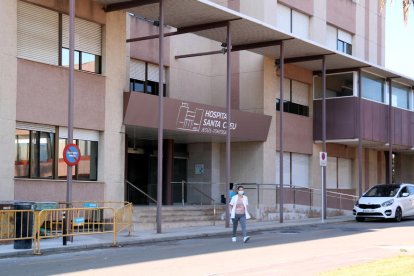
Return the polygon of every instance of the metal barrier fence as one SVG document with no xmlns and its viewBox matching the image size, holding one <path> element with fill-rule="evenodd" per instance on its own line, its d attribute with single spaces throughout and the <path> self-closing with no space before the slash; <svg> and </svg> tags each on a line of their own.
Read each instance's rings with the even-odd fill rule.
<svg viewBox="0 0 414 276">
<path fill-rule="evenodd" d="M 14 241 L 16 247 L 16 241 L 23 240 L 33 240 L 33 248 L 34 254 L 40 254 L 40 243 L 42 239 L 60 238 L 77 236 L 103 234 L 112 234 L 112 242 L 114 246 L 117 242 L 117 234 L 123 230 L 128 230 L 128 235 L 130 235 L 133 229 L 132 218 L 133 207 L 131 203 L 125 202 L 74 202 L 73 205 L 82 207 L 75 207 L 67 208 L 63 207 L 55 209 L 47 209 L 39 211 L 31 210 L 0 210 L 0 244 L 7 242 Z M 119 208 L 107 207 L 103 205 L 109 205 L 116 206 Z M 60 206 L 65 206 L 67 203 L 61 203 Z"/>
<path fill-rule="evenodd" d="M 69 208 L 51 209 L 39 211 L 36 215 L 34 249 L 34 254 L 40 254 L 40 243 L 41 239 L 52 238 L 58 238 L 97 234 L 104 234 L 113 233 L 113 245 L 116 245 L 116 239 L 115 210 L 112 208 L 103 207 L 91 208 L 85 207 L 87 208 Z"/>
<path fill-rule="evenodd" d="M 22 240 L 33 239 L 33 227 L 28 227 L 33 224 L 33 218 L 34 212 L 31 210 L 0 210 L 0 242 Z"/>
</svg>

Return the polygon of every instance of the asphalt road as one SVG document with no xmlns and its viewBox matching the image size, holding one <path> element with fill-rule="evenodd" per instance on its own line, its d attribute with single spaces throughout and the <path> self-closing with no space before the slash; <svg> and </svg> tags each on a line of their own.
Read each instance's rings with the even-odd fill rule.
<svg viewBox="0 0 414 276">
<path fill-rule="evenodd" d="M 406 220 L 399 223 L 376 221 L 360 223 L 352 222 L 297 227 L 263 232 L 250 233 L 251 239 L 247 244 L 242 243 L 240 237 L 237 243 L 232 243 L 230 236 L 167 242 L 153 244 L 58 254 L 0 259 L 0 275 L 54 275 L 59 274 L 78 275 L 191 275 L 316 275 L 321 272 L 331 270 L 336 268 L 402 254 L 414 254 L 414 220 Z"/>
</svg>

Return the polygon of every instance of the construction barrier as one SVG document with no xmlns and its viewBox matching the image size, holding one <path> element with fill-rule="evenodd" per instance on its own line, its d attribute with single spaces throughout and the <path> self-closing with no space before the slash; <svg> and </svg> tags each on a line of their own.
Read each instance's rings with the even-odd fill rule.
<svg viewBox="0 0 414 276">
<path fill-rule="evenodd" d="M 33 246 L 34 254 L 41 254 L 40 247 L 40 243 L 42 239 L 47 239 L 89 235 L 104 234 L 112 234 L 112 242 L 115 246 L 117 242 L 117 234 L 124 230 L 128 230 L 129 236 L 133 230 L 132 217 L 133 204 L 126 202 L 77 202 L 72 205 L 81 207 L 74 207 L 66 208 L 66 203 L 59 203 L 60 207 L 55 209 L 35 210 L 0 210 L 0 244 L 14 241 L 16 246 L 16 241 L 23 240 L 33 240 Z"/>
<path fill-rule="evenodd" d="M 83 208 L 66 208 L 42 210 L 36 214 L 36 221 L 35 228 L 36 230 L 34 242 L 34 254 L 40 254 L 40 240 L 48 238 L 59 238 L 77 236 L 113 233 L 113 246 L 116 242 L 115 209 L 103 207 L 97 208 L 92 208 L 87 207 Z"/>
<path fill-rule="evenodd" d="M 0 242 L 4 242 L 20 240 L 28 240 L 34 238 L 33 233 L 33 227 L 31 227 L 33 223 L 33 210 L 0 210 Z"/>
</svg>

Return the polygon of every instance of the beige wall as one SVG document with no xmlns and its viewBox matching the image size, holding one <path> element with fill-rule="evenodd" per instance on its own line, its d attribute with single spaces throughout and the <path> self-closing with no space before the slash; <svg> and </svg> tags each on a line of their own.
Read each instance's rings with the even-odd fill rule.
<svg viewBox="0 0 414 276">
<path fill-rule="evenodd" d="M 274 63 L 274 61 L 266 57 L 264 60 L 264 79 L 263 77 L 264 87 L 263 92 L 264 96 L 263 98 L 264 114 L 272 116 L 272 123 L 271 121 L 268 137 L 265 142 L 261 144 L 260 149 L 262 153 L 262 157 L 263 163 L 262 167 L 263 181 L 265 183 L 276 183 L 275 175 L 276 163 L 276 144 L 278 139 L 276 137 L 276 122 L 275 124 L 276 116 L 275 100 L 278 96 L 279 92 L 279 79 L 276 75 L 276 69 Z"/>
<path fill-rule="evenodd" d="M 98 180 L 105 182 L 105 195 L 104 197 L 106 201 L 119 201 L 124 200 L 124 189 L 125 137 L 123 123 L 123 92 L 127 90 L 128 85 L 127 62 L 126 30 L 127 17 L 125 12 L 107 12 L 103 50 L 104 55 L 103 69 L 105 76 L 106 85 L 105 104 L 105 132 L 101 133 L 99 149 Z"/>
<path fill-rule="evenodd" d="M 169 97 L 179 99 L 206 104 L 212 104 L 212 94 L 215 94 L 211 87 L 211 65 L 213 58 L 212 56 L 208 56 L 180 59 L 176 60 L 174 56 L 178 55 L 215 50 L 219 49 L 218 44 L 213 48 L 210 41 L 192 34 L 184 34 L 186 35 L 175 36 L 171 38 L 170 60 L 168 88 L 169 92 Z M 223 59 L 223 54 L 219 56 Z"/>
<path fill-rule="evenodd" d="M 395 179 L 396 183 L 402 183 L 400 182 L 410 183 L 414 183 L 414 169 L 413 171 L 414 163 L 414 155 L 410 154 L 398 154 L 396 155 L 395 164 L 396 168 L 395 175 Z"/>
<path fill-rule="evenodd" d="M 16 58 L 17 52 L 17 5 L 15 0 L 6 0 L 1 2 L 0 17 L 0 25 L 3 26 L 0 30 L 0 37 L 2 38 L 0 44 L 0 100 L 0 153 L 0 200 L 10 200 L 14 199 L 14 185 L 13 181 L 14 173 L 15 145 L 14 139 L 16 115 L 16 95 L 17 73 L 17 62 Z"/>
<path fill-rule="evenodd" d="M 56 126 L 67 126 L 68 90 L 68 69 L 63 67 L 54 66 L 22 59 L 18 59 L 17 66 L 17 109 L 16 119 L 19 121 L 53 125 Z M 104 130 L 105 110 L 105 77 L 96 74 L 78 71 L 75 71 L 74 94 L 74 126 L 78 128 L 100 130 Z"/>
<path fill-rule="evenodd" d="M 264 57 L 260 55 L 246 51 L 242 51 L 240 54 L 240 109 L 244 111 L 263 114 L 264 102 Z"/>
<path fill-rule="evenodd" d="M 15 199 L 19 200 L 44 202 L 45 201 L 55 201 L 66 202 L 66 181 L 62 180 L 47 180 L 25 179 L 15 179 Z M 90 182 L 74 181 L 72 185 L 72 197 L 73 201 L 104 201 L 104 184 L 101 182 Z"/>
<path fill-rule="evenodd" d="M 331 1 L 327 0 L 327 23 L 353 34 L 356 32 L 356 3 L 350 0 L 339 0 Z"/>
<path fill-rule="evenodd" d="M 159 64 L 159 39 L 153 39 L 149 40 L 141 41 L 129 43 L 130 51 L 130 57 L 136 59 L 146 61 L 155 64 Z M 158 35 L 159 31 L 158 27 L 154 26 L 148 22 L 133 16 L 128 15 L 129 20 L 128 21 L 129 27 L 128 38 L 133 38 L 142 37 L 155 34 Z M 164 41 L 164 66 L 169 66 L 170 62 L 169 56 L 170 52 L 170 38 L 166 37 Z M 171 28 L 165 28 L 164 32 L 166 33 L 172 31 Z"/>
</svg>

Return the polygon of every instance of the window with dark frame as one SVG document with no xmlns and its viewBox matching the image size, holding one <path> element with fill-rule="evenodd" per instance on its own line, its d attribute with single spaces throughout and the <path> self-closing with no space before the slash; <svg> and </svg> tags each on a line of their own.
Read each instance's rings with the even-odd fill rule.
<svg viewBox="0 0 414 276">
<path fill-rule="evenodd" d="M 337 50 L 344 53 L 351 55 L 352 55 L 352 45 L 346 42 L 339 39 L 337 41 Z"/>
<path fill-rule="evenodd" d="M 84 71 L 100 74 L 102 73 L 102 56 L 94 54 L 85 52 L 75 48 L 74 55 L 74 69 Z M 63 14 L 59 13 L 59 55 L 59 66 L 69 67 L 69 49 L 63 46 Z"/>
<path fill-rule="evenodd" d="M 98 151 L 98 142 L 86 140 L 74 139 L 74 143 L 79 146 L 81 157 L 78 165 L 74 166 L 72 170 L 72 176 L 74 180 L 93 181 L 97 180 Z M 67 143 L 67 138 L 59 138 L 59 145 L 58 174 L 57 179 L 66 179 L 67 173 L 67 166 L 63 158 L 63 150 Z"/>
<path fill-rule="evenodd" d="M 289 87 L 289 100 L 284 100 L 283 106 L 283 110 L 284 112 L 298 115 L 303 116 L 309 117 L 309 108 L 308 106 L 296 103 L 293 102 L 293 89 L 292 80 L 290 80 Z M 276 110 L 280 112 L 280 100 L 278 97 L 276 100 Z"/>
<path fill-rule="evenodd" d="M 15 170 L 15 178 L 37 178 L 52 179 L 53 177 L 55 152 L 54 145 L 55 134 L 50 132 L 16 129 L 15 141 L 16 147 Z"/>
<path fill-rule="evenodd" d="M 158 96 L 159 94 L 159 82 L 149 80 L 148 77 L 148 64 L 149 63 L 145 62 L 145 79 L 143 80 L 139 80 L 132 78 L 130 78 L 130 91 L 133 92 L 140 92 L 144 93 Z M 163 85 L 163 96 L 166 97 L 166 91 L 167 87 L 165 82 Z"/>
<path fill-rule="evenodd" d="M 15 140 L 16 149 L 15 164 L 15 172 L 14 174 L 16 178 L 29 178 L 52 179 L 66 179 L 67 170 L 67 166 L 63 159 L 63 150 L 66 144 L 67 139 L 60 138 L 56 141 L 55 133 L 49 132 L 20 129 L 16 129 Z M 97 181 L 98 151 L 98 141 L 80 140 L 74 140 L 80 149 L 81 155 L 81 159 L 78 165 L 76 165 L 72 171 L 74 180 Z M 55 143 L 59 143 L 58 149 L 59 153 L 55 154 Z M 57 168 L 55 167 L 57 163 Z"/>
</svg>

